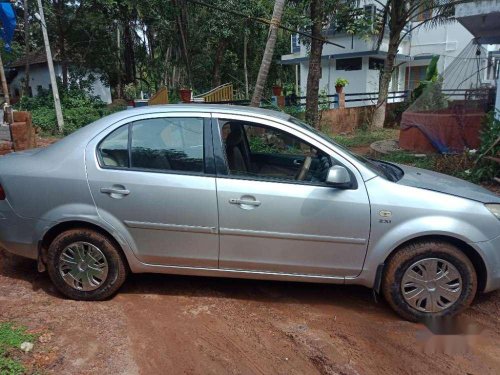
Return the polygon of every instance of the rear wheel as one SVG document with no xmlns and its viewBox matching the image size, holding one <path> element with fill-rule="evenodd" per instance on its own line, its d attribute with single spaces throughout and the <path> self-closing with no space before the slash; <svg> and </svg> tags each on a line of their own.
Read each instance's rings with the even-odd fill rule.
<svg viewBox="0 0 500 375">
<path fill-rule="evenodd" d="M 435 241 L 416 242 L 398 250 L 389 260 L 384 275 L 382 289 L 384 296 L 393 309 L 404 318 L 413 321 L 421 321 L 431 318 L 453 316 L 470 306 L 475 296 L 477 288 L 477 276 L 474 268 L 468 257 L 455 246 L 445 242 Z"/>
<path fill-rule="evenodd" d="M 120 251 L 108 237 L 89 229 L 82 228 L 65 231 L 56 237 L 49 247 L 47 261 L 47 267 L 50 278 L 59 291 L 70 298 L 78 300 L 103 300 L 114 294 L 121 286 L 126 279 L 127 273 L 124 260 Z"/>
</svg>

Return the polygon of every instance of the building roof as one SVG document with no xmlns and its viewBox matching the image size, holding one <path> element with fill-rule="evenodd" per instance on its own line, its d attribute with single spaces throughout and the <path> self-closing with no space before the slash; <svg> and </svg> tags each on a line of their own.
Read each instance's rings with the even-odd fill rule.
<svg viewBox="0 0 500 375">
<path fill-rule="evenodd" d="M 341 53 L 326 55 L 322 55 L 322 60 L 341 59 L 346 58 L 350 58 L 368 56 L 381 58 L 385 58 L 387 56 L 387 52 L 374 50 L 370 50 L 366 51 L 353 52 L 345 53 Z M 293 64 L 297 64 L 301 62 L 305 62 L 309 61 L 309 57 L 308 56 L 304 57 L 300 57 L 288 59 L 282 59 L 278 62 L 284 65 Z M 403 54 L 397 54 L 396 57 L 397 60 L 411 61 L 411 56 Z"/>
<path fill-rule="evenodd" d="M 34 51 L 26 55 L 22 56 L 16 60 L 10 63 L 8 66 L 12 68 L 20 67 L 24 67 L 28 61 L 30 65 L 41 64 L 46 64 L 47 62 L 47 58 L 46 53 L 43 49 L 38 51 Z M 53 61 L 58 61 L 57 56 L 57 52 L 53 57 Z"/>
</svg>

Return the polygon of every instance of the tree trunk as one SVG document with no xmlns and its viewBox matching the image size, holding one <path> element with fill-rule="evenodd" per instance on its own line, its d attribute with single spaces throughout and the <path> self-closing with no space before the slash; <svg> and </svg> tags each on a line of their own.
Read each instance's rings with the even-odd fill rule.
<svg viewBox="0 0 500 375">
<path fill-rule="evenodd" d="M 244 78 L 245 82 L 245 99 L 248 100 L 249 98 L 249 91 L 248 70 L 247 62 L 248 44 L 248 36 L 245 29 L 244 34 L 243 57 Z"/>
<path fill-rule="evenodd" d="M 60 0 L 56 2 L 56 12 L 55 10 L 57 28 L 58 32 L 58 45 L 61 64 L 62 82 L 64 88 L 68 88 L 68 63 L 66 53 L 66 39 L 65 41 L 66 35 L 63 23 L 63 21 L 65 14 L 65 7 L 64 0 Z"/>
<path fill-rule="evenodd" d="M 310 15 L 313 23 L 311 33 L 313 37 L 311 41 L 308 76 L 307 82 L 306 103 L 306 121 L 315 128 L 319 127 L 318 105 L 319 95 L 319 83 L 322 74 L 321 63 L 321 59 L 323 43 L 320 39 L 322 37 L 321 33 L 322 29 L 322 14 L 323 0 L 312 0 L 310 6 Z"/>
<path fill-rule="evenodd" d="M 28 0 L 24 0 L 23 4 L 24 10 L 24 34 L 25 52 L 25 56 L 28 56 L 30 52 L 29 41 L 29 23 L 28 4 Z M 24 91 L 23 96 L 29 96 L 30 78 L 30 65 L 28 57 L 25 64 L 25 74 Z"/>
<path fill-rule="evenodd" d="M 117 70 L 117 80 L 116 93 L 117 99 L 122 99 L 123 97 L 122 79 L 121 58 L 121 46 L 120 27 L 118 23 L 117 23 L 116 27 L 117 27 L 116 31 L 117 53 L 117 62 L 116 66 Z"/>
<path fill-rule="evenodd" d="M 191 72 L 190 57 L 188 47 L 188 27 L 187 22 L 188 20 L 187 5 L 185 0 L 172 0 L 173 5 L 178 8 L 178 14 L 176 18 L 181 44 L 181 48 L 183 57 L 185 62 L 187 78 L 190 86 L 192 89 L 192 79 Z"/>
<path fill-rule="evenodd" d="M 254 91 L 251 102 L 251 106 L 258 107 L 260 103 L 272 60 L 277 37 L 278 29 L 282 17 L 285 0 L 275 0 L 272 18 L 268 38 L 263 57 L 257 78 Z"/>
<path fill-rule="evenodd" d="M 377 104 L 372 119 L 372 127 L 379 128 L 383 128 L 386 115 L 386 108 L 389 89 L 392 73 L 394 68 L 394 64 L 399 45 L 400 32 L 395 32 L 393 36 L 391 30 L 390 40 L 388 48 L 387 56 L 384 63 L 384 67 L 379 80 L 379 88 Z"/>
<path fill-rule="evenodd" d="M 124 63 L 125 83 L 135 83 L 136 73 L 135 59 L 134 48 L 134 44 L 132 36 L 132 31 L 131 26 L 129 21 L 125 21 L 124 24 L 123 34 L 124 40 Z"/>
<path fill-rule="evenodd" d="M 0 55 L 0 78 L 3 95 L 5 102 L 9 107 L 10 105 L 10 97 L 7 82 L 3 65 L 3 61 Z"/>
<path fill-rule="evenodd" d="M 227 46 L 227 41 L 223 39 L 219 41 L 216 52 L 214 60 L 214 62 L 212 74 L 212 87 L 217 87 L 221 85 L 221 73 L 220 66 L 223 60 L 224 55 L 226 46 Z"/>
</svg>

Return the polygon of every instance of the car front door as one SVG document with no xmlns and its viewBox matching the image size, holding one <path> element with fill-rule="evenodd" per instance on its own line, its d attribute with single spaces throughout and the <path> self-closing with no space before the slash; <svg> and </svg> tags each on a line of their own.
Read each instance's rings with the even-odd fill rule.
<svg viewBox="0 0 500 375">
<path fill-rule="evenodd" d="M 86 152 L 86 160 L 89 186 L 100 216 L 118 230 L 129 232 L 136 257 L 142 262 L 159 265 L 217 267 L 218 257 L 218 215 L 216 197 L 215 179 L 210 161 L 213 157 L 209 114 L 157 114 L 139 117 L 116 124 L 88 144 Z"/>
<path fill-rule="evenodd" d="M 333 158 L 330 151 L 305 135 L 286 128 L 281 124 L 265 120 L 250 120 L 246 117 L 213 114 L 218 118 L 213 128 L 215 150 L 221 155 L 217 167 L 217 191 L 219 210 L 220 242 L 219 268 L 307 275 L 324 275 L 332 277 L 352 277 L 360 274 L 367 249 L 370 226 L 370 207 L 364 184 L 358 172 L 339 157 Z M 325 181 L 328 170 L 333 164 L 341 164 L 348 168 L 355 182 L 351 188 L 345 189 L 328 186 Z M 310 162 L 308 173 L 301 173 L 308 157 Z"/>
</svg>

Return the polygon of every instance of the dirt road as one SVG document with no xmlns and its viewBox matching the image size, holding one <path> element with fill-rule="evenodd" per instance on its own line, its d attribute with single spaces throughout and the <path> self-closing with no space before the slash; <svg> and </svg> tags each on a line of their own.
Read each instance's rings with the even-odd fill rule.
<svg viewBox="0 0 500 375">
<path fill-rule="evenodd" d="M 36 368 L 48 373 L 85 374 L 388 374 L 500 374 L 500 293 L 481 296 L 461 320 L 474 332 L 466 336 L 433 336 L 425 327 L 403 321 L 393 313 L 385 303 L 374 303 L 370 290 L 358 287 L 153 275 L 132 275 L 116 298 L 105 302 L 77 302 L 64 299 L 53 288 L 47 275 L 37 273 L 35 262 L 0 253 L 0 321 L 11 321 L 25 325 L 34 332 L 44 333 L 45 341 L 36 344 L 33 359 Z"/>
</svg>

